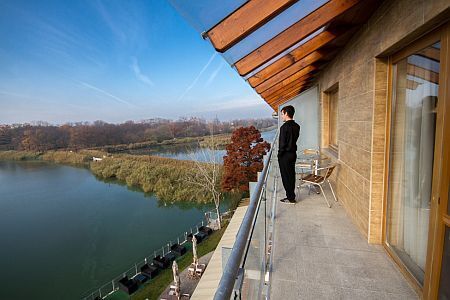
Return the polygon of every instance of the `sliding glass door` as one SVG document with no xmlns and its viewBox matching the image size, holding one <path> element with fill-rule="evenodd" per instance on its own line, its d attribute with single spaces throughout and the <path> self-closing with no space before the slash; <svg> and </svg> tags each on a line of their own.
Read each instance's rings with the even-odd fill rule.
<svg viewBox="0 0 450 300">
<path fill-rule="evenodd" d="M 437 108 L 439 89 L 440 57 L 441 42 L 437 41 L 424 47 L 393 63 L 392 73 L 391 118 L 389 160 L 386 225 L 386 242 L 418 282 L 423 286 L 425 268 L 427 257 L 427 247 L 431 201 Z"/>
</svg>

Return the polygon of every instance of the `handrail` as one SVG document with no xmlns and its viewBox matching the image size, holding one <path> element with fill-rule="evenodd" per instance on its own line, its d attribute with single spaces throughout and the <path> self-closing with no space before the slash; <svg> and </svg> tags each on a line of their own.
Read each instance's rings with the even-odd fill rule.
<svg viewBox="0 0 450 300">
<path fill-rule="evenodd" d="M 257 183 L 255 189 L 250 198 L 250 202 L 240 227 L 236 236 L 236 239 L 225 267 L 220 281 L 218 287 L 214 296 L 214 300 L 229 300 L 232 294 L 242 260 L 253 225 L 256 219 L 255 216 L 260 199 L 261 193 L 265 184 L 266 175 L 268 172 L 269 162 L 270 162 L 276 140 L 278 135 L 278 130 L 270 149 L 270 150 L 264 161 L 264 166 Z"/>
</svg>

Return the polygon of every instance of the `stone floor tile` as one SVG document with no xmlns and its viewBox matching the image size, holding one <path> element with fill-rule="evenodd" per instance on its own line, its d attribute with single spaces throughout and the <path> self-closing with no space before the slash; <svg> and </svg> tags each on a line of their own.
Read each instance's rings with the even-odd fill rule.
<svg viewBox="0 0 450 300">
<path fill-rule="evenodd" d="M 283 245 L 274 245 L 274 257 L 280 258 L 283 259 L 298 259 L 299 248 L 296 243 L 294 243 L 291 238 L 291 240 L 285 240 L 285 242 L 283 242 Z"/>
<path fill-rule="evenodd" d="M 334 299 L 345 300 L 353 300 L 357 299 L 372 300 L 381 300 L 386 299 L 386 293 L 379 291 L 362 290 L 358 289 L 340 288 L 339 287 L 337 294 L 337 298 Z"/>
<path fill-rule="evenodd" d="M 298 282 L 305 282 L 318 284 L 322 284 L 334 286 L 340 286 L 339 274 L 337 270 L 335 265 L 331 264 L 322 264 L 303 261 L 302 263 L 303 269 L 298 269 Z"/>
<path fill-rule="evenodd" d="M 298 300 L 299 298 L 299 292 L 298 285 L 296 282 L 283 280 L 278 280 L 274 279 L 271 284 L 271 297 L 269 298 L 273 299 Z"/>
<path fill-rule="evenodd" d="M 385 293 L 385 299 L 394 300 L 416 300 L 420 298 L 414 293 L 401 294 L 393 293 Z"/>
<path fill-rule="evenodd" d="M 364 268 L 362 267 L 349 266 L 337 265 L 336 268 L 338 272 L 338 276 L 340 281 L 341 287 L 353 289 L 360 289 L 377 290 L 374 280 L 373 275 Z"/>
<path fill-rule="evenodd" d="M 326 299 L 332 300 L 337 299 L 337 287 L 318 283 L 306 283 L 304 282 L 299 284 L 298 288 L 298 292 L 299 298 L 297 299 L 308 300 L 328 300 Z"/>
<path fill-rule="evenodd" d="M 297 281 L 298 276 L 298 272 L 297 265 L 296 261 L 291 259 L 283 259 L 275 257 L 273 262 L 272 269 L 272 278 L 278 280 L 284 280 Z"/>
<path fill-rule="evenodd" d="M 334 262 L 334 258 L 329 248 L 325 247 L 317 247 L 307 246 L 303 245 L 298 247 L 299 253 L 300 251 L 301 258 L 303 261 L 310 262 L 318 264 L 333 264 Z"/>
<path fill-rule="evenodd" d="M 330 251 L 333 258 L 334 263 L 338 265 L 348 266 L 355 267 L 360 267 L 364 266 L 367 262 L 367 255 L 369 255 L 373 253 L 371 252 L 364 251 L 345 249 L 331 248 Z"/>
</svg>

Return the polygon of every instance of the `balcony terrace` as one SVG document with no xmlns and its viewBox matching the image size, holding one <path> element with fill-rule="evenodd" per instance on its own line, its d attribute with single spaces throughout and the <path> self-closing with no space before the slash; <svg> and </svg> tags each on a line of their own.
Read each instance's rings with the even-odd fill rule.
<svg viewBox="0 0 450 300">
<path fill-rule="evenodd" d="M 223 274 L 213 298 L 228 300 L 233 293 L 242 299 L 417 299 L 450 299 L 450 228 L 449 183 L 450 123 L 448 119 L 450 93 L 448 88 L 450 42 L 450 2 L 438 0 L 330 0 L 326 1 L 292 0 L 277 1 L 263 0 L 240 0 L 194 5 L 187 1 L 170 0 L 174 6 L 202 35 L 273 110 L 276 116 L 286 104 L 295 108 L 294 120 L 301 126 L 297 155 L 304 149 L 321 149 L 338 167 L 331 178 L 338 200 L 330 209 L 320 195 L 300 191 L 297 205 L 289 205 L 278 201 L 283 196 L 276 159 L 269 158 L 257 184 L 251 187 L 251 199 L 226 265 L 221 266 Z"/>
</svg>

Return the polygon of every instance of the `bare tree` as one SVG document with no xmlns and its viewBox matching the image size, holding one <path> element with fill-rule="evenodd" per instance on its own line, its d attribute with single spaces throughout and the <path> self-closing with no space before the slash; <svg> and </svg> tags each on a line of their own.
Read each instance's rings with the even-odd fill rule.
<svg viewBox="0 0 450 300">
<path fill-rule="evenodd" d="M 195 156 L 193 151 L 189 151 L 189 155 L 191 159 L 195 164 L 197 170 L 188 174 L 184 180 L 188 184 L 202 187 L 213 199 L 218 220 L 218 228 L 221 229 L 221 221 L 219 208 L 222 195 L 220 183 L 221 183 L 222 170 L 222 166 L 219 162 L 217 155 L 218 146 L 214 139 L 214 131 L 211 129 L 210 144 L 206 147 L 200 147 L 201 161 L 200 161 L 199 157 Z"/>
</svg>

